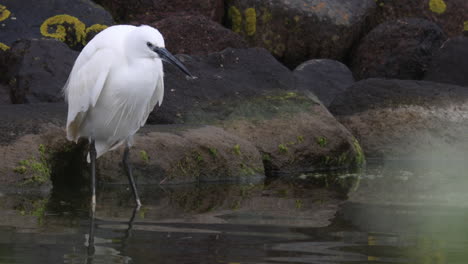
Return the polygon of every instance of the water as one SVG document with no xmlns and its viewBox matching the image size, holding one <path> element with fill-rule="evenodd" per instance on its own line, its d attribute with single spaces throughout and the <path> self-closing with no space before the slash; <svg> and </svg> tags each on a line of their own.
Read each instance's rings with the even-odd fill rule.
<svg viewBox="0 0 468 264">
<path fill-rule="evenodd" d="M 361 179 L 346 199 L 331 188 L 318 188 L 308 180 L 309 174 L 300 181 L 274 180 L 264 184 L 206 184 L 182 186 L 141 186 L 144 205 L 138 212 L 132 207 L 131 192 L 124 186 L 105 186 L 98 190 L 98 204 L 94 220 L 89 217 L 87 198 L 78 193 L 54 193 L 49 197 L 38 197 L 8 194 L 0 197 L 0 263 L 231 263 L 416 263 L 466 263 L 468 259 L 468 198 L 464 165 L 417 163 L 388 162 L 384 165 L 370 166 L 364 173 L 353 175 Z"/>
</svg>

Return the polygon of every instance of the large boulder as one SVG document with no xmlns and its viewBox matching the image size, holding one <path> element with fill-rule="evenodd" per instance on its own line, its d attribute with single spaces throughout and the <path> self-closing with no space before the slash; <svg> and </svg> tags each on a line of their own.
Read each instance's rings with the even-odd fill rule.
<svg viewBox="0 0 468 264">
<path fill-rule="evenodd" d="M 253 144 L 220 128 L 205 126 L 148 126 L 136 136 L 136 143 L 131 152 L 131 159 L 138 184 L 154 183 L 191 183 L 203 181 L 234 181 L 251 182 L 264 178 L 264 172 L 261 154 Z M 13 191 L 46 188 L 51 186 L 52 181 L 56 187 L 71 187 L 82 188 L 89 176 L 86 160 L 87 144 L 83 140 L 76 144 L 66 140 L 64 128 L 67 110 L 66 105 L 60 103 L 50 104 L 21 104 L 0 106 L 0 156 L 3 157 L 0 166 L 0 184 Z M 121 163 L 122 155 L 121 151 L 108 152 L 97 161 L 98 181 L 105 183 L 128 183 Z"/>
<path fill-rule="evenodd" d="M 463 86 L 468 86 L 468 76 L 467 72 L 468 66 L 468 37 L 459 37 L 450 39 L 444 43 L 440 49 L 435 52 L 430 66 L 425 75 L 424 80 L 453 84 Z"/>
<path fill-rule="evenodd" d="M 165 39 L 166 47 L 174 54 L 207 54 L 213 52 L 221 51 L 226 48 L 230 47 L 235 48 L 246 48 L 247 44 L 244 39 L 237 34 L 204 16 L 198 15 L 188 15 L 186 16 L 173 16 L 151 24 L 161 32 Z"/>
<path fill-rule="evenodd" d="M 254 49 L 229 49 L 206 56 L 183 56 L 179 57 L 191 72 L 199 78 L 192 80 L 186 79 L 180 71 L 172 66 L 166 65 L 165 96 L 163 106 L 149 116 L 149 123 L 192 124 L 209 124 L 219 126 L 232 133 L 253 143 L 262 152 L 267 173 L 295 173 L 306 170 L 314 170 L 335 167 L 347 168 L 363 163 L 358 143 L 347 130 L 343 128 L 315 97 L 295 89 L 295 78 L 291 71 L 281 64 L 265 49 L 252 48 Z"/>
<path fill-rule="evenodd" d="M 355 82 L 354 78 L 352 73 L 348 67 L 342 63 L 338 61 L 326 59 L 315 59 L 303 63 L 294 70 L 294 75 L 296 83 L 296 89 L 301 90 L 310 91 L 314 93 L 323 104 L 328 107 L 335 97 L 343 92 Z"/>
<path fill-rule="evenodd" d="M 224 0 L 177 0 L 151 1 L 139 0 L 135 1 L 119 0 L 94 0 L 108 9 L 116 20 L 121 23 L 136 21 L 143 24 L 149 24 L 172 16 L 183 15 L 202 15 L 207 17 L 216 22 L 221 23 L 223 19 L 224 9 Z"/>
<path fill-rule="evenodd" d="M 113 24 L 113 20 L 110 14 L 101 7 L 90 0 L 75 1 L 61 0 L 56 0 L 52 2 L 47 0 L 25 1 L 6 0 L 2 2 L 3 10 L 0 19 L 2 26 L 0 33 L 1 42 L 6 45 L 10 46 L 14 41 L 21 39 L 29 39 L 45 37 L 49 37 L 57 39 L 64 42 L 74 49 L 81 49 L 93 35 L 108 26 Z"/>
<path fill-rule="evenodd" d="M 442 44 L 446 38 L 442 30 L 435 24 L 427 20 L 411 18 L 405 18 L 384 23 L 376 27 L 368 34 L 363 39 L 352 56 L 352 70 L 357 79 L 363 79 L 375 77 L 381 78 L 414 79 L 418 80 L 422 79 L 427 68 L 431 61 L 432 55 Z"/>
<path fill-rule="evenodd" d="M 392 21 L 396 19 L 407 17 L 417 17 L 429 20 L 439 25 L 449 37 L 457 36 L 467 30 L 466 21 L 468 21 L 468 2 L 464 0 L 415 0 L 411 1 L 403 0 L 376 0 L 377 6 L 377 10 L 369 20 L 370 22 L 370 27 L 372 28 L 384 22 Z"/>
<path fill-rule="evenodd" d="M 227 19 L 229 27 L 234 31 L 244 36 L 251 45 L 266 48 L 289 67 L 293 68 L 305 61 L 312 58 L 328 58 L 340 60 L 344 59 L 355 41 L 358 40 L 363 31 L 366 18 L 375 10 L 375 0 L 331 0 L 327 1 L 313 0 L 283 1 L 245 0 L 233 0 L 228 2 L 227 11 L 228 9 Z"/>
<path fill-rule="evenodd" d="M 23 103 L 54 102 L 63 101 L 63 97 L 62 88 L 65 84 L 74 62 L 79 53 L 71 50 L 62 42 L 52 39 L 35 39 L 33 40 L 23 40 L 15 42 L 12 47 L 8 52 L 10 57 L 7 66 L 11 68 L 7 78 L 11 91 L 11 98 L 13 103 Z"/>
<path fill-rule="evenodd" d="M 468 149 L 468 95 L 468 88 L 459 86 L 422 81 L 402 80 L 367 79 L 356 83 L 343 94 L 337 97 L 331 105 L 330 110 L 344 126 L 348 128 L 360 141 L 367 157 L 394 158 L 403 159 L 408 157 L 420 159 L 429 158 L 461 158 Z"/>
</svg>

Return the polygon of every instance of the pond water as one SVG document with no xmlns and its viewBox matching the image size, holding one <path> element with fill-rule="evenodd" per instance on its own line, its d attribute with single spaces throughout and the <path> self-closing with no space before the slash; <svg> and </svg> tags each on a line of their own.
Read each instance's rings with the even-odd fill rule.
<svg viewBox="0 0 468 264">
<path fill-rule="evenodd" d="M 350 175 L 360 178 L 346 199 L 330 187 L 317 188 L 308 178 L 319 178 L 320 174 L 304 174 L 299 181 L 279 179 L 253 184 L 217 184 L 211 183 L 182 186 L 139 186 L 144 206 L 136 211 L 132 206 L 131 193 L 126 186 L 102 186 L 98 190 L 98 203 L 95 217 L 91 218 L 87 207 L 88 198 L 79 192 L 53 192 L 50 197 L 13 194 L 0 194 L 0 263 L 240 263 L 451 263 L 468 263 L 468 203 L 466 165 L 461 162 L 439 164 L 407 162 L 386 162 L 368 166 L 364 172 Z"/>
</svg>

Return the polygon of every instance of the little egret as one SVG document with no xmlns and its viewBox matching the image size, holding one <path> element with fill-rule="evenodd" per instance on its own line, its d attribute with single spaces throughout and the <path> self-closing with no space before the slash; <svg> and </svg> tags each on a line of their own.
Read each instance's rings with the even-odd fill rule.
<svg viewBox="0 0 468 264">
<path fill-rule="evenodd" d="M 96 35 L 83 49 L 76 60 L 64 89 L 65 98 L 68 102 L 68 111 L 66 131 L 68 140 L 77 142 L 81 138 L 89 139 L 89 152 L 86 160 L 91 164 L 91 182 L 92 194 L 91 203 L 93 212 L 96 204 L 95 185 L 95 160 L 106 152 L 125 144 L 123 163 L 137 206 L 141 204 L 128 160 L 129 150 L 133 142 L 133 136 L 146 121 L 150 113 L 157 104 L 161 105 L 164 93 L 163 72 L 162 60 L 172 63 L 189 76 L 193 77 L 183 64 L 166 49 L 163 37 L 157 29 L 147 26 L 116 25 L 108 28 Z"/>
</svg>

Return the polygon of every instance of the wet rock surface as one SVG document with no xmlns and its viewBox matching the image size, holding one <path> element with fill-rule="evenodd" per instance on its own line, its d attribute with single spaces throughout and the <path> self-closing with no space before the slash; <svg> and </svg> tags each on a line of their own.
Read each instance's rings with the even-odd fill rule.
<svg viewBox="0 0 468 264">
<path fill-rule="evenodd" d="M 448 40 L 435 52 L 430 65 L 425 75 L 424 80 L 446 83 L 463 86 L 468 86 L 468 76 L 467 72 L 468 66 L 468 37 L 459 36 Z"/>
<path fill-rule="evenodd" d="M 404 18 L 381 24 L 368 33 L 361 42 L 352 56 L 352 69 L 357 79 L 376 78 L 415 79 L 417 80 L 422 79 L 431 61 L 432 55 L 442 45 L 446 38 L 442 30 L 435 24 L 427 20 L 410 18 Z"/>
<path fill-rule="evenodd" d="M 221 51 L 227 48 L 246 48 L 247 44 L 244 39 L 237 34 L 204 16 L 198 15 L 188 15 L 184 16 L 175 16 L 166 18 L 155 23 L 150 24 L 159 30 L 163 35 L 165 39 L 165 46 L 174 54 L 208 54 L 208 53 Z"/>
<path fill-rule="evenodd" d="M 1 17 L 2 29 L 0 33 L 0 38 L 2 43 L 9 46 L 15 41 L 19 39 L 28 39 L 46 37 L 56 38 L 64 42 L 69 46 L 75 49 L 79 49 L 83 47 L 89 39 L 87 35 L 92 35 L 101 30 L 106 26 L 112 25 L 114 22 L 110 14 L 101 7 L 89 0 L 72 2 L 65 0 L 50 1 L 46 0 L 28 1 L 26 5 L 24 1 L 5 0 L 1 2 L 4 7 Z"/>
<path fill-rule="evenodd" d="M 468 150 L 468 138 L 466 133 L 468 126 L 468 89 L 460 86 L 422 81 L 369 79 L 355 83 L 345 94 L 336 98 L 330 107 L 331 112 L 337 117 L 339 121 L 355 135 L 362 145 L 364 151 L 368 157 L 398 158 L 402 159 L 406 157 L 430 158 L 432 153 L 446 153 L 445 157 L 458 157 Z"/>
<path fill-rule="evenodd" d="M 308 59 L 317 58 L 344 59 L 347 53 L 363 31 L 365 19 L 375 10 L 375 1 L 369 0 L 362 1 L 356 0 L 336 1 L 332 0 L 328 1 L 308 0 L 292 1 L 230 0 L 227 7 L 227 18 L 229 26 L 232 30 L 244 36 L 251 45 L 265 47 L 276 57 L 292 69 Z"/>
<path fill-rule="evenodd" d="M 9 67 L 9 71 L 5 79 L 10 90 L 12 102 L 16 104 L 27 103 L 52 102 L 57 102 L 64 101 L 62 89 L 72 68 L 78 52 L 71 50 L 63 43 L 59 41 L 51 39 L 39 39 L 37 40 L 23 40 L 15 42 L 7 52 L 10 58 L 3 67 Z"/>
<path fill-rule="evenodd" d="M 347 66 L 338 61 L 326 59 L 315 59 L 303 63 L 297 67 L 294 71 L 295 80 L 297 89 L 303 91 L 312 91 L 327 108 L 335 97 L 343 92 L 354 83 L 354 78 L 352 73 Z"/>
</svg>

